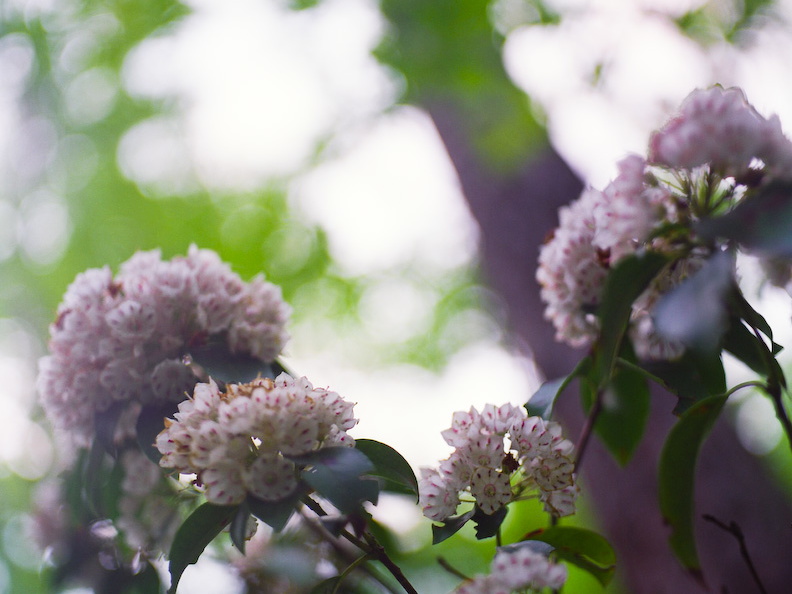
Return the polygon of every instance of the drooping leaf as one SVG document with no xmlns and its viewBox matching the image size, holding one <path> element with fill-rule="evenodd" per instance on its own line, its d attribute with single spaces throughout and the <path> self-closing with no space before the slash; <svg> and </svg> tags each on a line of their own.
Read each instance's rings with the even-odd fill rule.
<svg viewBox="0 0 792 594">
<path fill-rule="evenodd" d="M 363 453 L 373 465 L 374 469 L 366 474 L 377 477 L 382 480 L 382 489 L 386 491 L 417 496 L 418 492 L 418 484 L 417 479 L 411 466 L 395 449 L 378 441 L 367 439 L 356 439 L 355 448 Z"/>
<path fill-rule="evenodd" d="M 152 404 L 144 406 L 141 410 L 136 423 L 136 438 L 141 451 L 151 460 L 158 465 L 162 455 L 155 445 L 157 435 L 165 429 L 164 418 L 172 418 L 178 409 L 178 402 L 167 402 L 163 404 Z"/>
<path fill-rule="evenodd" d="M 702 220 L 699 224 L 697 230 L 705 239 L 721 238 L 736 241 L 746 248 L 764 255 L 788 258 L 792 257 L 792 185 L 787 182 L 774 182 L 743 200 L 734 208 L 723 216 Z"/>
<path fill-rule="evenodd" d="M 344 446 L 324 448 L 310 454 L 291 458 L 296 464 L 306 465 L 301 475 L 302 479 L 318 493 L 329 501 L 344 514 L 353 514 L 359 511 L 363 501 L 369 501 L 376 504 L 379 492 L 379 485 L 376 480 L 362 476 L 373 472 L 375 467 L 362 451 Z"/>
<path fill-rule="evenodd" d="M 232 518 L 229 531 L 231 540 L 234 546 L 244 555 L 248 531 L 248 521 L 252 514 L 246 501 L 243 501 L 237 508 L 236 512 Z"/>
<path fill-rule="evenodd" d="M 688 347 L 699 351 L 710 352 L 718 349 L 720 340 L 727 328 L 728 322 L 727 301 L 734 283 L 734 256 L 726 252 L 718 252 L 709 259 L 701 269 L 664 295 L 655 306 L 652 314 L 655 330 L 662 337 L 670 341 L 680 342 Z"/>
<path fill-rule="evenodd" d="M 300 501 L 307 491 L 305 485 L 300 484 L 294 493 L 283 499 L 278 501 L 265 501 L 257 498 L 249 494 L 246 500 L 246 504 L 253 515 L 268 525 L 276 532 L 280 532 L 284 528 L 291 517 Z"/>
<path fill-rule="evenodd" d="M 654 252 L 644 252 L 625 257 L 611 270 L 607 278 L 598 312 L 601 329 L 597 366 L 599 377 L 604 379 L 609 377 L 616 357 L 620 349 L 621 343 L 629 322 L 633 303 L 669 261 L 668 257 Z"/>
<path fill-rule="evenodd" d="M 567 526 L 554 526 L 549 528 L 535 531 L 528 534 L 524 537 L 523 541 L 540 541 L 553 546 L 556 556 L 586 571 L 598 580 L 603 587 L 607 586 L 613 576 L 616 565 L 616 555 L 614 549 L 604 537 L 593 531 L 583 528 Z"/>
<path fill-rule="evenodd" d="M 682 415 L 670 432 L 662 450 L 659 466 L 659 497 L 661 513 L 672 530 L 669 539 L 672 550 L 685 568 L 697 576 L 700 568 L 694 533 L 694 496 L 695 468 L 700 447 L 722 410 L 727 398 L 723 396 L 713 396 L 695 404 Z"/>
<path fill-rule="evenodd" d="M 432 529 L 433 536 L 432 543 L 437 544 L 449 538 L 459 531 L 474 515 L 476 511 L 474 508 L 464 514 L 446 519 L 441 525 L 433 524 Z"/>
<path fill-rule="evenodd" d="M 534 394 L 530 398 L 524 406 L 527 411 L 529 416 L 538 416 L 544 419 L 550 419 L 556 398 L 560 395 L 573 377 L 575 372 L 571 374 L 557 379 L 544 382 Z"/>
<path fill-rule="evenodd" d="M 767 367 L 767 362 L 762 353 L 766 348 L 761 339 L 748 329 L 740 319 L 733 318 L 729 327 L 723 338 L 723 348 L 749 367 L 755 372 L 764 376 L 768 375 L 770 371 Z"/>
<path fill-rule="evenodd" d="M 617 364 L 610 382 L 603 391 L 601 407 L 594 428 L 598 436 L 613 456 L 622 466 L 630 460 L 643 435 L 650 408 L 650 393 L 645 376 L 635 369 Z M 634 361 L 629 344 L 625 344 L 622 350 L 622 360 Z"/>
<path fill-rule="evenodd" d="M 175 594 L 182 575 L 189 565 L 196 563 L 208 544 L 229 524 L 237 510 L 237 506 L 221 506 L 210 503 L 204 503 L 193 512 L 178 529 L 169 553 L 169 570 L 171 577 L 171 585 L 167 594 Z"/>
<path fill-rule="evenodd" d="M 480 540 L 495 536 L 506 517 L 509 509 L 505 506 L 500 508 L 492 514 L 486 514 L 476 505 L 474 514 L 471 520 L 476 524 L 475 529 L 476 538 Z"/>
</svg>

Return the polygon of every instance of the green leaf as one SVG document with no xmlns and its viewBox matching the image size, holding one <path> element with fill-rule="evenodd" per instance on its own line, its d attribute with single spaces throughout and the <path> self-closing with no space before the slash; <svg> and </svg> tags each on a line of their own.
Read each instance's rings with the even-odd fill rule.
<svg viewBox="0 0 792 594">
<path fill-rule="evenodd" d="M 162 584 L 157 570 L 148 562 L 144 569 L 132 577 L 128 586 L 123 590 L 123 594 L 159 594 L 162 589 Z"/>
<path fill-rule="evenodd" d="M 476 505 L 474 514 L 471 519 L 476 525 L 475 530 L 476 538 L 480 540 L 495 536 L 506 517 L 509 509 L 505 506 L 500 508 L 490 515 L 485 513 Z"/>
<path fill-rule="evenodd" d="M 774 182 L 740 201 L 737 206 L 723 216 L 702 220 L 697 227 L 699 234 L 706 239 L 722 238 L 739 242 L 744 247 L 764 255 L 788 258 L 792 257 L 792 185 L 787 182 Z"/>
<path fill-rule="evenodd" d="M 301 475 L 303 480 L 323 497 L 330 501 L 338 510 L 345 514 L 353 514 L 359 511 L 364 500 L 376 504 L 379 492 L 379 486 L 377 480 L 361 478 L 361 475 L 372 473 L 375 467 L 365 454 L 357 449 L 344 446 L 324 448 L 310 454 L 290 458 L 296 463 L 306 466 Z"/>
<path fill-rule="evenodd" d="M 673 361 L 660 361 L 644 362 L 643 367 L 649 372 L 663 380 L 666 388 L 679 398 L 674 414 L 681 414 L 696 402 L 700 401 L 708 397 L 723 394 L 727 389 L 724 369 L 719 353 L 703 353 L 687 350 L 681 358 Z"/>
<path fill-rule="evenodd" d="M 247 354 L 235 354 L 230 352 L 225 344 L 217 343 L 211 343 L 206 345 L 192 348 L 189 354 L 193 362 L 201 367 L 207 375 L 216 380 L 225 383 L 247 383 L 253 381 L 260 375 L 264 377 L 275 377 L 275 364 L 266 362 Z"/>
<path fill-rule="evenodd" d="M 437 544 L 449 538 L 459 531 L 474 515 L 476 512 L 475 508 L 462 515 L 446 519 L 442 524 L 432 524 L 432 531 L 433 535 L 432 544 Z"/>
<path fill-rule="evenodd" d="M 246 501 L 248 508 L 253 515 L 271 527 L 276 532 L 280 532 L 285 527 L 301 499 L 307 492 L 306 486 L 302 484 L 289 496 L 279 501 L 265 501 L 248 494 Z"/>
<path fill-rule="evenodd" d="M 586 571 L 599 581 L 603 587 L 607 586 L 614 574 L 616 563 L 616 557 L 614 549 L 606 539 L 598 533 L 584 528 L 564 526 L 556 526 L 549 528 L 535 531 L 528 534 L 524 537 L 523 541 L 540 541 L 551 545 L 559 558 Z"/>
<path fill-rule="evenodd" d="M 601 408 L 594 427 L 596 433 L 619 464 L 624 465 L 630 460 L 643 435 L 650 408 L 650 393 L 645 376 L 635 369 L 617 365 L 610 382 L 603 391 Z M 622 353 L 622 359 L 632 362 L 635 361 L 628 343 Z"/>
<path fill-rule="evenodd" d="M 165 429 L 164 422 L 164 418 L 173 418 L 174 414 L 178 411 L 178 402 L 168 402 L 164 404 L 153 404 L 144 406 L 139 415 L 136 424 L 136 438 L 141 451 L 151 460 L 158 465 L 162 455 L 156 447 L 155 443 L 158 434 Z"/>
<path fill-rule="evenodd" d="M 418 492 L 418 482 L 412 468 L 399 452 L 387 445 L 377 441 L 368 439 L 356 439 L 355 448 L 363 453 L 373 465 L 374 469 L 366 474 L 382 479 L 382 489 L 386 491 L 417 496 Z"/>
<path fill-rule="evenodd" d="M 97 441 L 101 443 L 107 453 L 114 457 L 117 455 L 117 447 L 115 441 L 116 427 L 121 414 L 125 407 L 125 403 L 116 402 L 106 410 L 95 413 L 94 424 Z"/>
<path fill-rule="evenodd" d="M 338 589 L 342 580 L 341 576 L 335 576 L 322 581 L 310 590 L 309 594 L 335 594 L 341 591 Z"/>
<path fill-rule="evenodd" d="M 745 364 L 754 371 L 760 375 L 767 376 L 770 371 L 767 366 L 767 362 L 763 352 L 766 348 L 762 340 L 747 328 L 741 320 L 737 318 L 733 318 L 729 328 L 723 338 L 723 348 Z"/>
<path fill-rule="evenodd" d="M 244 555 L 248 532 L 248 521 L 252 514 L 246 501 L 243 501 L 238 507 L 232 519 L 229 532 L 233 545 Z"/>
<path fill-rule="evenodd" d="M 525 406 L 529 416 L 538 416 L 544 419 L 549 419 L 552 413 L 553 407 L 556 399 L 560 394 L 569 382 L 570 376 L 565 376 L 557 379 L 544 382 L 534 394 L 529 399 Z"/>
<path fill-rule="evenodd" d="M 671 528 L 670 543 L 673 551 L 684 567 L 698 576 L 700 567 L 696 546 L 694 532 L 694 490 L 695 468 L 699 450 L 706 436 L 720 414 L 727 399 L 727 396 L 714 396 L 697 403 L 684 413 L 670 432 L 662 451 L 659 464 L 659 493 L 660 509 L 665 520 Z"/>
<path fill-rule="evenodd" d="M 176 594 L 178 583 L 188 565 L 196 563 L 205 548 L 229 523 L 237 511 L 237 506 L 220 506 L 209 503 L 204 503 L 193 512 L 178 529 L 169 553 L 169 570 L 171 577 L 171 585 L 167 594 Z"/>
<path fill-rule="evenodd" d="M 604 379 L 609 377 L 630 319 L 633 303 L 670 260 L 667 256 L 652 252 L 644 252 L 629 256 L 623 259 L 610 271 L 603 289 L 602 299 L 598 309 L 601 329 L 597 367 L 600 378 Z"/>
<path fill-rule="evenodd" d="M 688 347 L 699 351 L 710 352 L 718 349 L 720 340 L 727 328 L 727 300 L 734 285 L 734 256 L 726 252 L 718 252 L 711 257 L 701 269 L 664 295 L 654 307 L 652 315 L 656 333 L 670 341 L 679 342 Z"/>
</svg>

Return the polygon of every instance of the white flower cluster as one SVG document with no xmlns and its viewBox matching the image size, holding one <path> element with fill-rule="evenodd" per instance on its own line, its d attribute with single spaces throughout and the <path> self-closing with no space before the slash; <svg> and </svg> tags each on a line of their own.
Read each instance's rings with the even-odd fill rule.
<svg viewBox="0 0 792 594">
<path fill-rule="evenodd" d="M 337 394 L 321 388 L 314 388 L 306 378 L 295 379 L 282 372 L 275 380 L 265 378 L 246 384 L 228 384 L 226 392 L 221 392 L 214 382 L 197 384 L 192 398 L 180 403 L 174 421 L 166 420 L 166 428 L 157 436 L 156 445 L 162 456 L 159 466 L 197 475 L 204 487 L 207 500 L 220 505 L 240 504 L 249 493 L 265 501 L 278 501 L 292 494 L 298 485 L 298 471 L 290 457 L 305 454 L 330 446 L 354 446 L 354 440 L 346 432 L 358 422 L 353 416 L 353 404 L 345 401 Z"/>
<path fill-rule="evenodd" d="M 537 278 L 546 307 L 545 316 L 556 328 L 556 339 L 576 347 L 588 346 L 598 337 L 599 325 L 595 311 L 600 302 L 609 270 L 625 257 L 643 248 L 668 253 L 677 247 L 665 239 L 652 236 L 664 223 L 687 224 L 697 211 L 692 204 L 697 184 L 715 184 L 706 191 L 730 188 L 736 197 L 741 176 L 753 169 L 768 177 L 792 170 L 792 143 L 783 135 L 777 118 L 764 119 L 748 104 L 741 90 L 715 87 L 694 92 L 682 103 L 680 114 L 651 136 L 648 160 L 632 154 L 618 163 L 618 175 L 603 191 L 587 188 L 574 203 L 559 210 L 559 225 L 552 238 L 540 250 Z M 652 307 L 659 297 L 699 269 L 704 260 L 703 255 L 695 253 L 671 265 L 636 303 L 630 335 L 637 353 L 641 358 L 669 359 L 683 354 L 683 345 L 664 340 L 655 333 L 651 317 Z"/>
<path fill-rule="evenodd" d="M 523 408 L 506 404 L 499 407 L 487 404 L 481 413 L 472 407 L 469 412 L 459 411 L 453 414 L 452 427 L 441 433 L 447 443 L 455 448 L 454 452 L 435 469 L 422 469 L 419 484 L 420 502 L 424 515 L 433 521 L 443 521 L 452 516 L 461 502 L 460 493 L 469 490 L 479 508 L 486 514 L 491 515 L 528 490 L 536 490 L 547 511 L 557 516 L 573 515 L 578 490 L 575 481 L 572 443 L 562 437 L 560 424 L 535 417 L 529 417 Z M 518 480 L 512 486 L 512 478 L 519 469 Z M 510 440 L 508 450 L 505 444 L 506 437 Z"/>
<path fill-rule="evenodd" d="M 524 546 L 512 549 L 502 549 L 496 554 L 491 565 L 491 574 L 484 576 L 478 576 L 462 584 L 455 590 L 453 594 L 512 594 L 516 592 L 523 593 L 527 590 L 540 591 L 547 587 L 557 591 L 563 586 L 567 578 L 567 568 L 563 565 L 554 563 L 541 553 L 535 552 Z"/>
<path fill-rule="evenodd" d="M 289 337 L 284 329 L 291 310 L 282 300 L 280 289 L 258 277 L 246 284 L 213 252 L 191 246 L 186 256 L 163 262 L 158 251 L 139 252 L 121 266 L 119 274 L 114 278 L 109 268 L 91 269 L 79 275 L 69 287 L 59 308 L 56 321 L 51 326 L 50 355 L 41 359 L 37 385 L 43 405 L 54 426 L 69 432 L 78 443 L 86 444 L 93 438 L 95 414 L 120 401 L 125 404 L 182 399 L 197 381 L 190 368 L 183 364 L 182 357 L 191 347 L 203 345 L 210 339 L 223 341 L 231 352 L 247 354 L 270 362 L 279 355 Z"/>
</svg>

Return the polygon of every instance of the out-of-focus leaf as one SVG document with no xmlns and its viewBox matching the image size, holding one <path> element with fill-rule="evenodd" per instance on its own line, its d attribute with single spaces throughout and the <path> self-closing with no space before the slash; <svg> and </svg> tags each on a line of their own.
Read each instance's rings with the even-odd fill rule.
<svg viewBox="0 0 792 594">
<path fill-rule="evenodd" d="M 339 592 L 338 588 L 341 581 L 341 576 L 335 576 L 322 581 L 310 590 L 309 594 L 335 594 Z"/>
<path fill-rule="evenodd" d="M 745 248 L 763 255 L 792 258 L 792 184 L 785 182 L 774 182 L 742 201 L 734 208 L 723 216 L 702 220 L 698 226 L 698 232 L 706 239 L 723 238 L 739 242 Z"/>
<path fill-rule="evenodd" d="M 357 439 L 354 447 L 363 453 L 374 466 L 373 470 L 366 474 L 377 477 L 383 481 L 382 489 L 386 491 L 417 496 L 418 492 L 418 482 L 412 468 L 399 452 L 387 445 L 377 441 L 368 439 Z"/>
<path fill-rule="evenodd" d="M 342 446 L 325 448 L 310 454 L 291 458 L 294 462 L 306 466 L 302 473 L 302 479 L 343 513 L 353 514 L 359 511 L 363 501 L 369 501 L 376 504 L 379 492 L 379 486 L 377 481 L 362 476 L 370 473 L 376 468 L 364 453 L 356 449 Z"/>
<path fill-rule="evenodd" d="M 472 519 L 477 510 L 473 509 L 464 514 L 446 519 L 441 525 L 433 524 L 432 529 L 433 536 L 432 543 L 437 544 L 449 538 L 459 531 L 468 521 Z"/>
<path fill-rule="evenodd" d="M 757 373 L 762 375 L 767 376 L 770 371 L 767 366 L 767 361 L 763 353 L 766 348 L 761 339 L 749 330 L 740 319 L 735 318 L 731 322 L 729 328 L 723 337 L 723 348 L 745 364 Z"/>
<path fill-rule="evenodd" d="M 169 570 L 171 577 L 171 585 L 167 594 L 175 594 L 182 575 L 188 565 L 196 563 L 206 547 L 229 523 L 237 511 L 237 506 L 220 506 L 209 503 L 205 503 L 199 507 L 185 520 L 176 533 L 169 555 Z"/>
<path fill-rule="evenodd" d="M 644 362 L 643 366 L 654 375 L 663 380 L 666 388 L 678 397 L 678 403 L 674 410 L 674 414 L 681 414 L 696 402 L 711 396 L 723 394 L 727 389 L 724 369 L 719 353 L 700 353 L 688 349 L 681 358 L 673 361 L 660 361 Z"/>
<path fill-rule="evenodd" d="M 602 299 L 598 311 L 601 329 L 598 357 L 596 366 L 601 380 L 607 379 L 610 375 L 625 332 L 629 322 L 633 303 L 669 261 L 667 256 L 652 252 L 645 252 L 631 255 L 621 260 L 609 273 L 603 291 Z"/>
<path fill-rule="evenodd" d="M 223 383 L 247 383 L 253 381 L 260 375 L 264 377 L 274 377 L 273 363 L 268 363 L 247 354 L 235 354 L 230 352 L 225 344 L 210 343 L 206 345 L 192 348 L 189 353 L 193 362 L 203 368 L 207 375 Z"/>
<path fill-rule="evenodd" d="M 690 348 L 701 351 L 708 352 L 718 349 L 720 340 L 727 328 L 728 317 L 727 308 L 727 298 L 734 284 L 734 256 L 727 252 L 718 252 L 709 259 L 700 270 L 663 296 L 654 307 L 652 315 L 656 332 L 665 339 L 681 343 Z"/>
<path fill-rule="evenodd" d="M 695 468 L 700 447 L 722 410 L 727 398 L 723 396 L 714 396 L 698 402 L 683 414 L 670 432 L 662 451 L 659 466 L 659 499 L 661 512 L 664 519 L 671 528 L 670 543 L 672 550 L 684 567 L 696 577 L 700 577 L 700 566 L 694 534 L 694 498 Z"/>
<path fill-rule="evenodd" d="M 623 466 L 628 462 L 643 435 L 650 408 L 650 394 L 646 378 L 637 370 L 617 364 L 610 382 L 603 391 L 601 408 L 594 427 L 596 433 L 617 461 Z M 622 349 L 622 357 L 633 362 L 632 353 Z"/>
<path fill-rule="evenodd" d="M 96 438 L 98 442 L 102 445 L 107 453 L 114 457 L 117 455 L 117 447 L 115 443 L 115 438 L 116 428 L 120 416 L 124 409 L 124 403 L 116 402 L 106 410 L 96 412 L 94 418 L 94 423 Z"/>
<path fill-rule="evenodd" d="M 158 465 L 162 456 L 155 444 L 158 434 L 165 429 L 164 418 L 172 418 L 178 409 L 178 403 L 174 402 L 168 402 L 164 404 L 152 404 L 144 406 L 141 410 L 136 423 L 136 438 L 141 451 L 151 460 Z"/>
<path fill-rule="evenodd" d="M 122 590 L 122 594 L 159 594 L 162 590 L 162 584 L 158 571 L 148 562 L 144 569 L 132 577 L 128 586 Z"/>
<path fill-rule="evenodd" d="M 281 500 L 272 502 L 259 499 L 249 494 L 246 501 L 248 507 L 251 513 L 271 527 L 276 532 L 281 532 L 294 512 L 299 502 L 307 491 L 305 485 L 300 485 L 291 495 Z"/>
<path fill-rule="evenodd" d="M 604 588 L 612 579 L 616 565 L 616 557 L 614 549 L 606 539 L 598 533 L 584 528 L 564 526 L 555 526 L 550 528 L 535 531 L 528 534 L 524 537 L 524 541 L 540 541 L 551 545 L 558 557 L 588 572 L 600 582 Z"/>
</svg>

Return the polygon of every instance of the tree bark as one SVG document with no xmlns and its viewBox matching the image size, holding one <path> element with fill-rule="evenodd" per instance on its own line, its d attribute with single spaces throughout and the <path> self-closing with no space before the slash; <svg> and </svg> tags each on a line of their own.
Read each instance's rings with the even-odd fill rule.
<svg viewBox="0 0 792 594">
<path fill-rule="evenodd" d="M 657 497 L 657 462 L 664 440 L 675 421 L 672 396 L 659 392 L 653 395 L 652 409 L 643 441 L 625 468 L 619 467 L 595 438 L 589 446 L 581 478 L 583 489 L 595 508 L 597 521 L 618 552 L 617 579 L 630 594 L 674 594 L 706 591 L 737 594 L 760 592 L 734 536 L 700 517 L 707 513 L 725 523 L 736 522 L 744 532 L 748 549 L 768 592 L 779 594 L 791 591 L 792 563 L 787 556 L 792 546 L 792 507 L 789 499 L 765 473 L 760 460 L 743 450 L 729 421 L 721 419 L 701 451 L 697 473 L 697 536 L 706 586 L 693 579 L 674 558 L 668 545 L 668 530 L 661 517 Z M 481 229 L 482 271 L 487 281 L 503 298 L 515 342 L 531 354 L 548 379 L 568 374 L 583 355 L 555 341 L 552 327 L 545 319 L 535 275 L 539 246 L 557 224 L 557 208 L 577 197 L 583 184 L 550 146 L 517 174 L 506 179 L 492 172 L 475 156 L 462 119 L 448 102 L 427 103 L 428 108 L 457 171 L 471 211 Z M 557 410 L 571 438 L 578 433 L 584 420 L 577 397 L 572 393 L 564 395 Z"/>
</svg>

